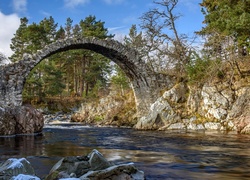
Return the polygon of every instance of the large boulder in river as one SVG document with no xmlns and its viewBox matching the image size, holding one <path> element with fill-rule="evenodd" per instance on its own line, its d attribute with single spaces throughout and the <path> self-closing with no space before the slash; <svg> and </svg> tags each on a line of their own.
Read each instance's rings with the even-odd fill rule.
<svg viewBox="0 0 250 180">
<path fill-rule="evenodd" d="M 16 134 L 23 134 L 38 133 L 42 131 L 44 124 L 44 119 L 42 113 L 36 109 L 29 105 L 25 105 L 27 106 L 23 106 L 17 107 L 13 110 L 15 111 L 14 113 L 16 120 Z"/>
<path fill-rule="evenodd" d="M 41 132 L 44 124 L 44 119 L 42 113 L 31 106 L 27 105 L 23 106 L 20 106 L 12 108 L 10 107 L 0 108 L 0 135 L 7 135 L 22 134 L 26 134 L 37 133 Z"/>
</svg>

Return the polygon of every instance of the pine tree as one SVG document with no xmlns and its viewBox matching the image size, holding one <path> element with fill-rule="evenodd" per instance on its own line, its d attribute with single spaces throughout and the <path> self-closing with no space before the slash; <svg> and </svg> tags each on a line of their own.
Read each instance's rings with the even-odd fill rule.
<svg viewBox="0 0 250 180">
<path fill-rule="evenodd" d="M 88 50 L 80 50 L 79 53 L 78 57 L 75 63 L 75 90 L 77 90 L 77 93 L 82 94 L 80 95 L 88 96 L 90 91 L 94 89 L 95 85 L 98 83 L 104 86 L 107 81 L 107 75 L 110 71 L 110 60 L 106 58 L 101 55 L 95 53 Z M 78 36 L 87 37 L 97 37 L 103 39 L 108 37 L 110 38 L 114 37 L 114 35 L 108 34 L 108 29 L 104 27 L 105 23 L 101 21 L 97 21 L 95 16 L 89 16 L 82 20 L 80 21 L 79 26 L 75 26 L 74 31 L 74 35 Z M 81 35 L 79 33 L 80 31 Z"/>
<path fill-rule="evenodd" d="M 25 52 L 26 45 L 27 39 L 26 33 L 28 25 L 28 19 L 25 17 L 20 19 L 20 25 L 16 32 L 11 40 L 11 44 L 10 47 L 13 52 L 12 56 L 9 58 L 14 62 L 21 60 L 22 57 Z"/>
<path fill-rule="evenodd" d="M 99 20 L 100 21 L 97 21 L 95 16 L 91 16 L 91 15 L 82 20 L 81 20 L 79 24 L 82 30 L 82 36 L 85 37 L 97 37 L 101 39 L 104 39 L 108 37 L 110 38 L 114 37 L 114 35 L 108 34 L 108 29 L 104 27 L 104 25 L 105 23 Z"/>
<path fill-rule="evenodd" d="M 236 46 L 233 48 L 238 50 L 236 51 L 242 52 L 238 55 L 246 55 L 249 50 L 250 46 L 250 31 L 248 27 L 250 26 L 250 1 L 223 0 L 217 1 L 207 0 L 203 0 L 202 4 L 201 2 L 202 11 L 205 17 L 204 23 L 206 26 L 202 28 L 202 30 L 196 33 L 208 37 L 208 42 L 206 46 L 213 47 L 213 51 L 217 53 L 221 53 L 222 48 L 227 41 L 231 41 L 230 45 Z"/>
</svg>

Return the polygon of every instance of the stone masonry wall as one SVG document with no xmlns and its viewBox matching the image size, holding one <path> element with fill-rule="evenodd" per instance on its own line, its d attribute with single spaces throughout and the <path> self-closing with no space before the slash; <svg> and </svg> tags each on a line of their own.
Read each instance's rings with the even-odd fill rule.
<svg viewBox="0 0 250 180">
<path fill-rule="evenodd" d="M 30 72 L 39 62 L 56 53 L 72 49 L 87 49 L 103 55 L 113 61 L 122 68 L 131 81 L 133 88 L 137 107 L 138 115 L 144 115 L 148 110 L 150 104 L 156 100 L 162 87 L 168 87 L 172 85 L 170 78 L 151 72 L 147 65 L 142 61 L 137 51 L 129 48 L 116 41 L 109 39 L 102 40 L 95 38 L 81 38 L 79 39 L 73 38 L 60 40 L 47 46 L 33 55 L 25 54 L 22 60 L 12 64 L 0 66 L 0 71 L 1 75 L 0 80 L 0 107 L 19 106 L 22 104 L 22 92 L 26 79 Z"/>
</svg>

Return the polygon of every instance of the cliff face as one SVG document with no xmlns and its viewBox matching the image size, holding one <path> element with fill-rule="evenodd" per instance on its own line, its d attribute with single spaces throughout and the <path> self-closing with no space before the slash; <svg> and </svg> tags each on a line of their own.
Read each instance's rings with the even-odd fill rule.
<svg viewBox="0 0 250 180">
<path fill-rule="evenodd" d="M 242 133 L 250 133 L 250 78 L 245 78 L 233 84 L 219 82 L 215 83 L 207 83 L 199 88 L 192 86 L 188 86 L 184 83 L 179 83 L 169 90 L 166 91 L 156 102 L 151 105 L 150 112 L 139 120 L 135 127 L 138 129 L 150 129 L 161 130 L 176 129 L 199 130 L 219 130 L 228 131 L 233 130 Z"/>
</svg>

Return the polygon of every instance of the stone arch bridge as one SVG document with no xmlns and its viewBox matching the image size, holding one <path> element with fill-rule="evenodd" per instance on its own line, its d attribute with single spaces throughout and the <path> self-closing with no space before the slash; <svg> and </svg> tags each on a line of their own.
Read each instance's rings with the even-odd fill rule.
<svg viewBox="0 0 250 180">
<path fill-rule="evenodd" d="M 111 60 L 121 67 L 132 83 L 137 109 L 138 116 L 145 114 L 148 110 L 150 104 L 156 100 L 162 87 L 169 87 L 171 81 L 162 75 L 153 73 L 143 61 L 136 50 L 129 48 L 114 40 L 109 39 L 85 38 L 67 38 L 69 39 L 59 40 L 45 47 L 41 50 L 37 51 L 35 55 L 25 54 L 21 60 L 15 63 L 2 66 L 0 66 L 0 107 L 22 106 L 22 92 L 27 77 L 33 68 L 43 60 L 52 55 L 60 52 L 75 49 L 87 49 L 103 55 Z"/>
</svg>

